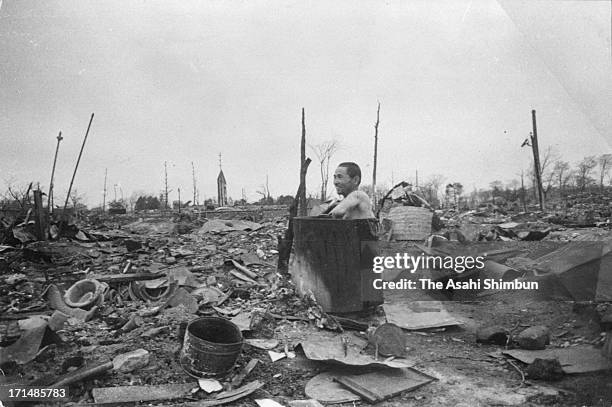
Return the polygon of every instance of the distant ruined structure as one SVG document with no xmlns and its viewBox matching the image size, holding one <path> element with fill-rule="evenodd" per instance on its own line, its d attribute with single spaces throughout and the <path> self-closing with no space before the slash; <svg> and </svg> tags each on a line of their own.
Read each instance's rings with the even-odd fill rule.
<svg viewBox="0 0 612 407">
<path fill-rule="evenodd" d="M 226 179 L 222 170 L 221 154 L 219 154 L 219 163 L 220 171 L 217 178 L 218 206 L 224 206 L 228 204 L 227 189 L 227 184 Z"/>
</svg>

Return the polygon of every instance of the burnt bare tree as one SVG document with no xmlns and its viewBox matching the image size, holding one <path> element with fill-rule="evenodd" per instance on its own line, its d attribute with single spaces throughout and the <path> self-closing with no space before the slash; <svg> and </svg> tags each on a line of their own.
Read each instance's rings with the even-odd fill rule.
<svg viewBox="0 0 612 407">
<path fill-rule="evenodd" d="M 433 174 L 426 180 L 425 186 L 429 187 L 431 191 L 429 199 L 430 204 L 436 206 L 439 202 L 439 194 L 440 188 L 444 183 L 446 177 L 440 174 Z"/>
<path fill-rule="evenodd" d="M 566 161 L 559 159 L 554 162 L 553 172 L 555 176 L 556 180 L 557 188 L 558 186 L 560 196 L 562 196 L 570 174 L 570 164 Z"/>
<path fill-rule="evenodd" d="M 329 167 L 331 158 L 339 148 L 339 142 L 335 140 L 329 140 L 310 147 L 316 156 L 320 166 L 321 186 L 321 193 L 320 198 L 323 202 L 327 199 L 327 195 L 329 176 Z"/>
<path fill-rule="evenodd" d="M 576 173 L 576 180 L 577 186 L 582 193 L 585 189 L 585 188 L 594 182 L 594 179 L 590 176 L 593 170 L 597 165 L 597 160 L 595 156 L 586 156 L 582 161 L 578 163 Z"/>
<path fill-rule="evenodd" d="M 26 185 L 19 185 L 13 179 L 5 181 L 6 185 L 6 192 L 0 196 L 0 199 L 5 202 L 13 201 L 18 203 L 22 209 L 27 205 L 32 204 L 30 192 L 31 192 L 33 183 L 30 183 Z"/>
<path fill-rule="evenodd" d="M 542 182 L 542 190 L 546 201 L 548 194 L 552 188 L 554 181 L 555 176 L 554 167 L 554 163 L 560 159 L 560 155 L 552 146 L 548 146 L 540 162 L 541 167 L 540 171 Z"/>
<path fill-rule="evenodd" d="M 612 165 L 612 154 L 603 154 L 598 157 L 599 171 L 600 190 L 603 194 L 604 188 L 604 179 L 608 174 L 610 170 L 610 166 Z"/>
<path fill-rule="evenodd" d="M 264 185 L 263 183 L 257 191 L 255 192 L 263 196 L 261 200 L 267 204 L 269 204 L 273 202 L 270 192 L 268 175 L 266 175 L 266 181 Z"/>
</svg>

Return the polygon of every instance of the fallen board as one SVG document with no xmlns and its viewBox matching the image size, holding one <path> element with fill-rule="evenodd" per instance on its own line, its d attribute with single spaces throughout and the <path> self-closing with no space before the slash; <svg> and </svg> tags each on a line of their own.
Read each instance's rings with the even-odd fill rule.
<svg viewBox="0 0 612 407">
<path fill-rule="evenodd" d="M 502 353 L 510 356 L 527 364 L 531 364 L 536 358 L 545 359 L 558 359 L 563 369 L 566 374 L 571 374 L 592 372 L 612 369 L 612 362 L 604 357 L 600 349 L 589 346 L 578 346 L 574 347 L 540 350 L 513 350 L 503 351 Z"/>
<path fill-rule="evenodd" d="M 357 375 L 339 375 L 335 377 L 335 380 L 351 389 L 355 388 L 364 390 L 364 395 L 370 395 L 366 399 L 370 398 L 369 402 L 378 402 L 392 397 L 404 392 L 414 390 L 431 382 L 437 379 L 411 368 L 403 369 L 385 369 Z"/>
<path fill-rule="evenodd" d="M 403 329 L 410 330 L 417 330 L 444 327 L 448 326 L 461 325 L 463 322 L 452 315 L 436 302 L 432 301 L 415 301 L 412 305 L 408 304 L 387 304 L 383 305 L 387 321 L 396 325 Z M 410 307 L 419 305 L 416 303 L 421 303 L 425 306 L 432 309 L 431 310 L 420 312 L 413 311 Z"/>
<path fill-rule="evenodd" d="M 352 401 L 357 401 L 361 399 L 359 396 L 346 389 L 340 384 L 334 381 L 335 373 L 333 372 L 323 372 L 314 377 L 307 382 L 304 392 L 309 398 L 314 399 L 327 404 L 331 404 L 348 403 Z"/>
<path fill-rule="evenodd" d="M 326 404 L 332 404 L 347 403 L 360 400 L 360 396 L 347 389 L 334 379 L 346 378 L 375 393 L 382 399 L 392 397 L 402 392 L 414 390 L 436 379 L 411 368 L 397 369 L 377 369 L 373 371 L 360 369 L 363 373 L 354 375 L 356 368 L 340 368 L 318 374 L 308 381 L 305 387 L 305 394 L 310 398 L 315 399 Z"/>
<path fill-rule="evenodd" d="M 371 356 L 360 352 L 364 348 L 355 344 L 356 341 L 352 336 L 346 348 L 346 355 L 345 357 L 343 345 L 339 337 L 328 339 L 311 337 L 311 340 L 303 341 L 299 344 L 303 350 L 306 357 L 311 360 L 330 362 L 335 362 L 343 365 L 352 366 L 376 366 L 381 367 L 404 368 L 413 366 L 415 362 L 405 359 L 396 359 L 388 361 L 380 360 L 376 360 Z"/>
<path fill-rule="evenodd" d="M 92 394 L 95 403 L 103 404 L 148 401 L 177 399 L 185 397 L 191 394 L 191 390 L 195 388 L 199 388 L 199 384 L 196 382 L 193 383 L 179 384 L 169 384 L 150 386 L 125 386 L 98 388 L 92 389 Z"/>
</svg>

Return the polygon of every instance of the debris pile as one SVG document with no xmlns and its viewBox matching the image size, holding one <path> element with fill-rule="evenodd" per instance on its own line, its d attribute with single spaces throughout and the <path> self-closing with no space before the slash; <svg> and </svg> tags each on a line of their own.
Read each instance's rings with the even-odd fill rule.
<svg viewBox="0 0 612 407">
<path fill-rule="evenodd" d="M 472 331 L 468 316 L 458 314 L 451 303 L 428 300 L 395 301 L 385 293 L 385 303 L 372 313 L 339 316 L 326 313 L 312 294 L 299 297 L 287 275 L 277 273 L 278 240 L 287 225 L 285 216 L 258 223 L 240 219 L 212 219 L 123 216 L 114 218 L 91 218 L 62 230 L 54 241 L 12 240 L 0 246 L 0 364 L 10 384 L 69 387 L 72 402 L 105 404 L 142 401 L 214 406 L 250 397 L 259 405 L 313 405 L 363 400 L 373 404 L 387 399 L 443 401 L 426 389 L 448 386 L 446 366 L 460 357 L 468 358 L 480 349 L 496 348 L 494 362 L 509 376 L 520 372 L 525 383 L 531 380 L 563 380 L 574 373 L 612 368 L 609 361 L 600 354 L 611 354 L 611 307 L 598 307 L 603 334 L 595 338 L 571 334 L 572 326 L 529 323 L 483 325 Z M 451 238 L 478 216 L 473 213 L 444 220 L 457 224 L 441 242 L 430 238 L 430 245 L 413 245 L 417 252 L 448 255 L 487 253 L 486 266 L 481 275 L 506 281 L 537 278 L 554 294 L 575 301 L 609 301 L 606 242 L 588 242 L 576 247 L 547 237 L 562 231 L 539 217 L 514 220 L 495 215 L 497 222 L 486 225 L 497 234 L 492 238 Z M 208 338 L 190 324 L 209 319 L 226 321 L 239 333 L 229 339 Z M 237 346 L 226 364 L 216 360 L 200 363 L 208 354 L 206 348 L 194 345 L 197 341 Z M 527 242 L 545 245 L 539 254 L 530 250 Z M 476 300 L 497 294 L 493 291 L 476 293 Z M 473 270 L 466 270 L 464 277 L 477 278 Z"/>
</svg>

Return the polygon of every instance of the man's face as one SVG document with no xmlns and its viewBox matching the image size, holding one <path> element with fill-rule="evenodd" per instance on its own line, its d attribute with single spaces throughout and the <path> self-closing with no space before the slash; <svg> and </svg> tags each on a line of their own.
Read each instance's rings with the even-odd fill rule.
<svg viewBox="0 0 612 407">
<path fill-rule="evenodd" d="M 334 185 L 338 194 L 341 195 L 346 196 L 357 189 L 359 182 L 359 177 L 357 176 L 351 178 L 347 172 L 347 167 L 338 167 L 334 173 Z"/>
</svg>

